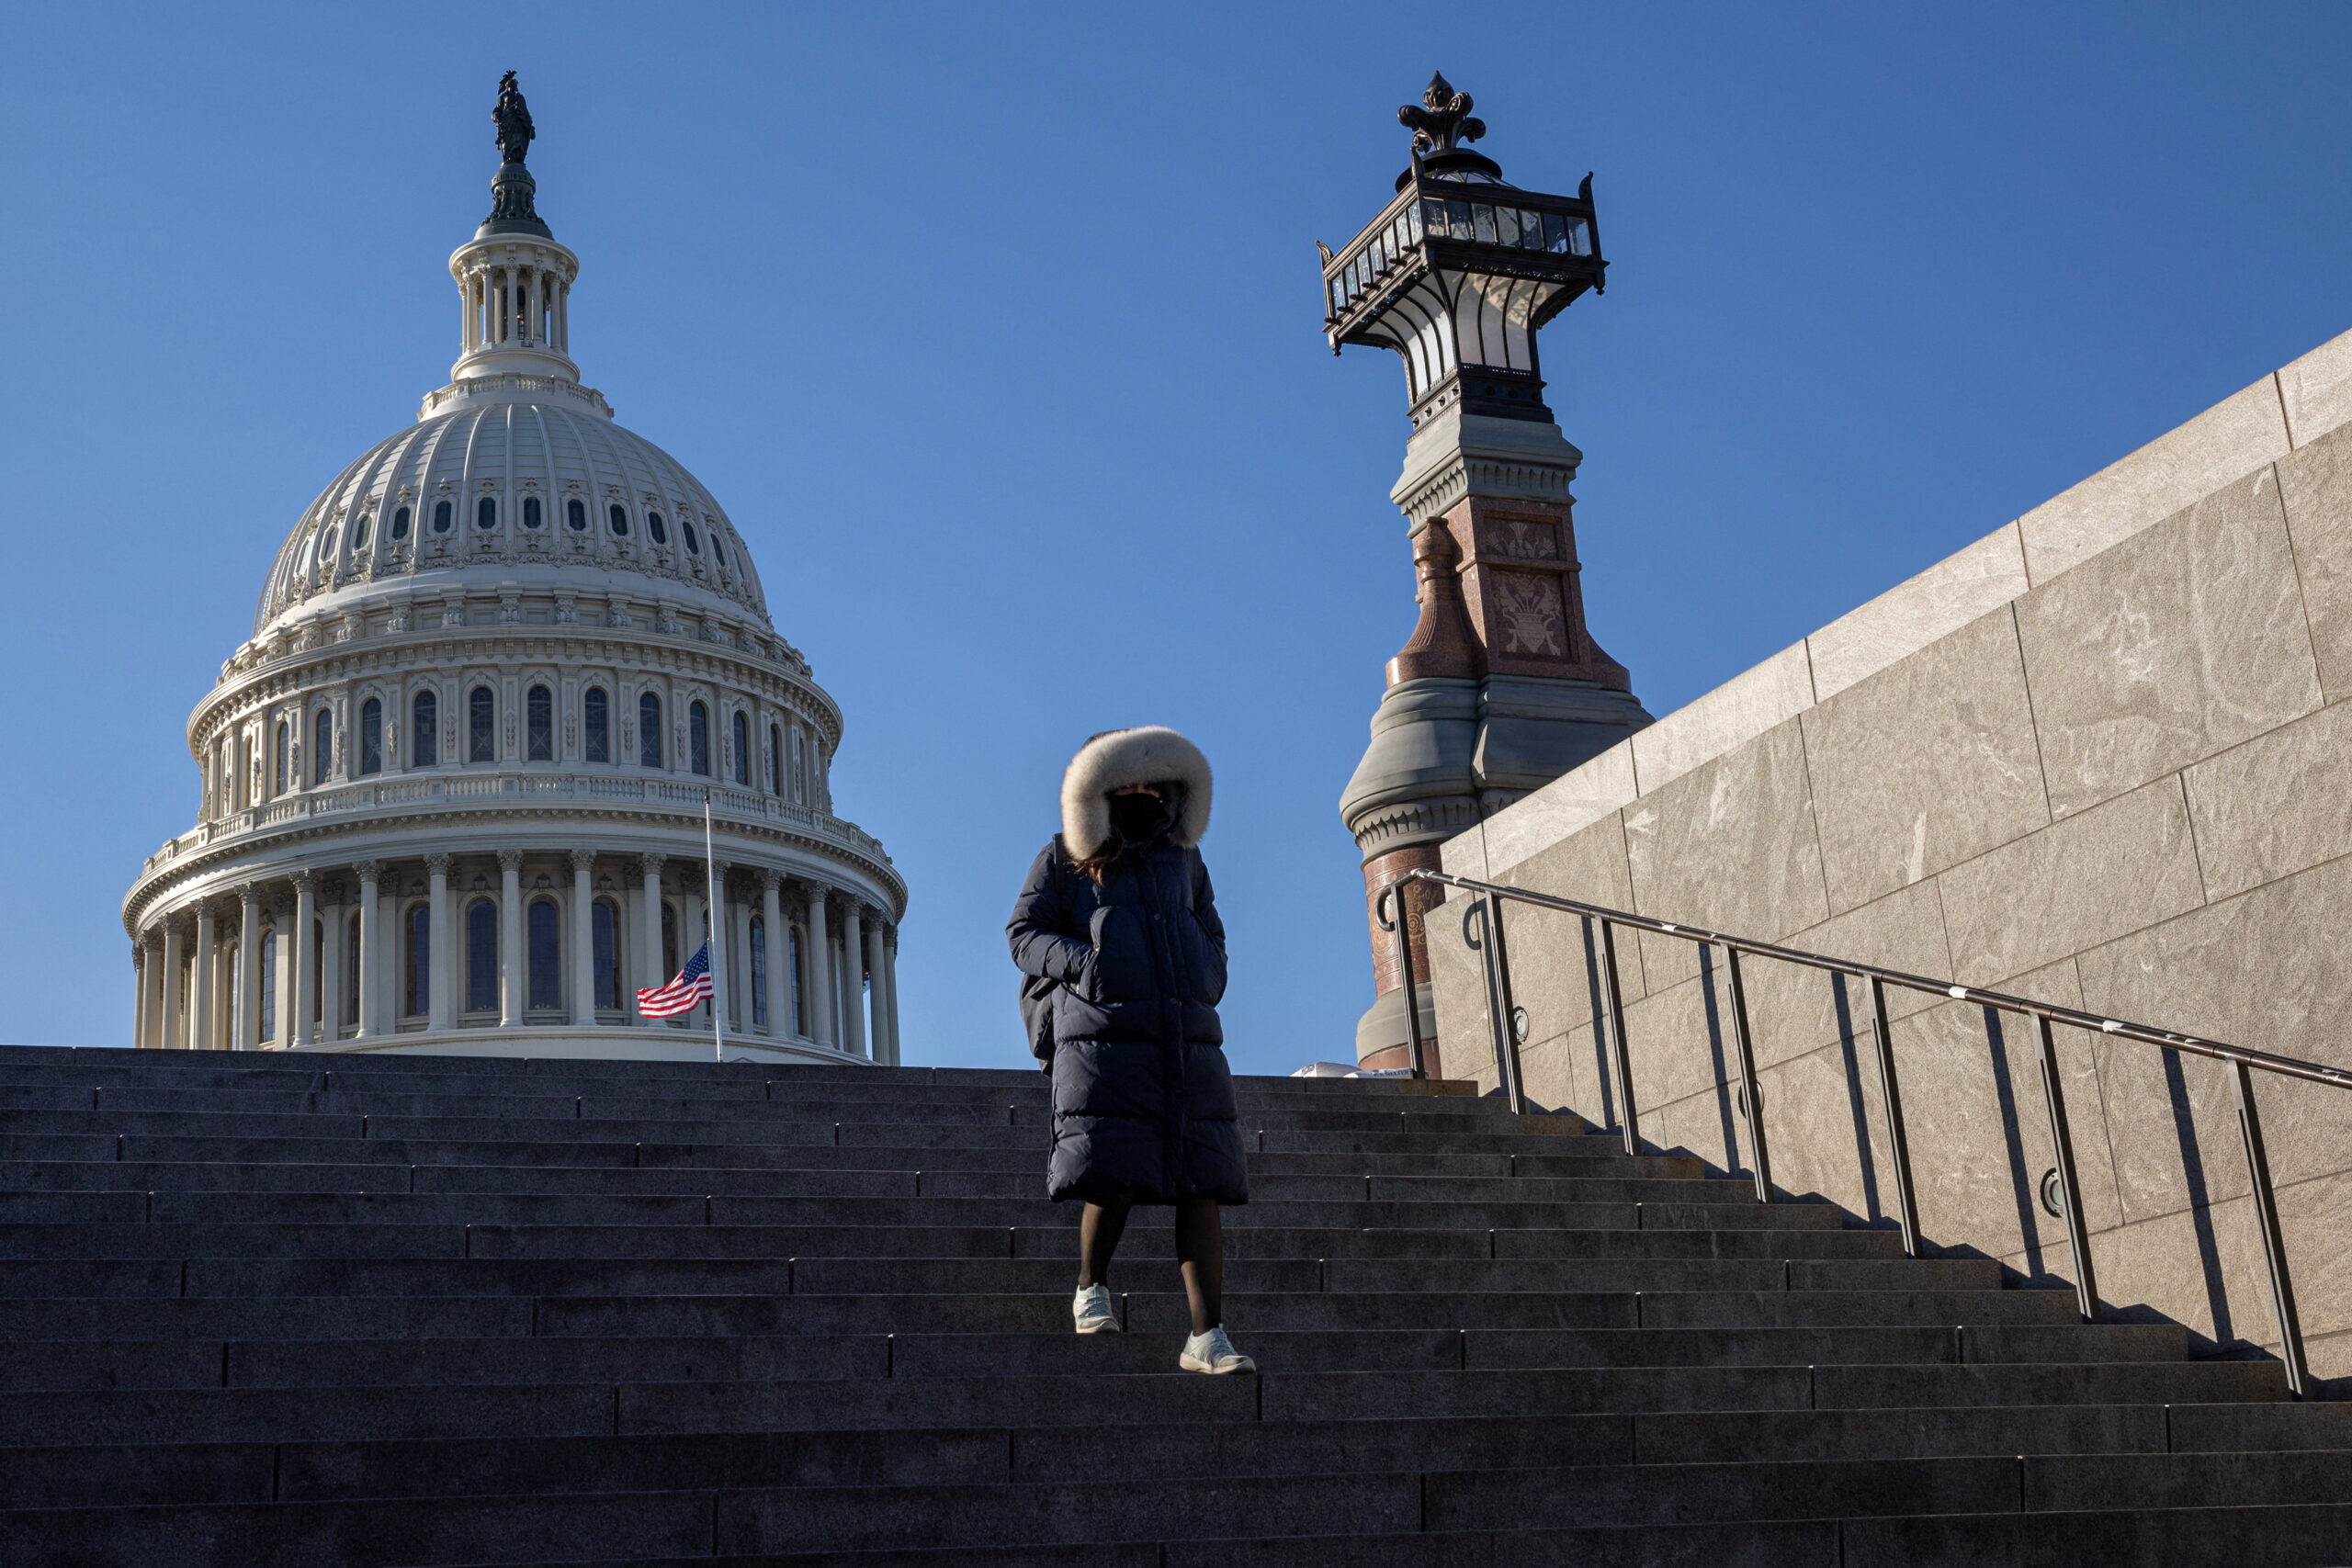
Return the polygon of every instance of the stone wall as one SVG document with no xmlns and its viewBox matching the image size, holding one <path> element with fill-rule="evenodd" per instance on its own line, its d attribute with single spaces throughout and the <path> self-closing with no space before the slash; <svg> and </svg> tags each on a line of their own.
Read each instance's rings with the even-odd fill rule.
<svg viewBox="0 0 2352 1568">
<path fill-rule="evenodd" d="M 2352 1066 L 2352 334 L 2346 334 L 1761 664 L 1445 845 L 1447 870 L 2344 1066 Z M 2058 1046 L 2100 1295 L 2120 1314 L 2185 1322 L 2211 1350 L 2277 1344 L 2229 1089 L 2219 1064 L 2062 1030 Z M 1889 993 L 1924 1233 L 1941 1248 L 1996 1257 L 2039 1283 L 2068 1273 L 2064 1230 L 2035 1192 L 2053 1162 L 2031 1032 L 2017 1018 Z M 1884 1224 L 1894 1206 L 1862 992 L 1818 973 L 1750 961 L 1745 966 L 1775 1183 Z M 1696 1152 L 1719 1169 L 1747 1170 L 1717 965 L 1685 942 L 1623 932 L 1619 946 L 1640 1133 L 1648 1143 Z M 2352 1093 L 2256 1076 L 2313 1371 L 2352 1371 Z M 1517 908 L 1507 929 L 1532 1098 L 1620 1125 L 1594 1029 L 1590 953 L 1579 922 Z M 1429 918 L 1441 1033 L 1462 1045 L 1448 1063 L 1495 1082 L 1484 985 L 1461 896 Z"/>
</svg>

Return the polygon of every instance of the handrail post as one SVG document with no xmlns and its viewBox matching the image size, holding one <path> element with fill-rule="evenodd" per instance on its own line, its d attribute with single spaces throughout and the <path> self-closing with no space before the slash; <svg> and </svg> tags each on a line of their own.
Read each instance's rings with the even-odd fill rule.
<svg viewBox="0 0 2352 1568">
<path fill-rule="evenodd" d="M 1612 925 L 1606 919 L 1600 920 L 1600 967 L 1611 1052 L 1610 1058 L 1623 1128 L 1623 1143 L 1628 1155 L 1639 1154 L 1637 1118 Z"/>
<path fill-rule="evenodd" d="M 1755 1181 L 1758 1202 L 1771 1202 L 1771 1184 L 1766 1134 L 1762 1121 L 1760 1100 L 1738 951 L 1726 943 L 1722 950 L 1725 957 L 1729 1008 L 1743 1097 L 1744 1114 L 1749 1130 Z"/>
<path fill-rule="evenodd" d="M 1886 1003 L 1883 981 L 1872 975 L 1867 979 L 1873 1037 L 1896 1194 L 1897 1212 L 1905 1254 L 1915 1258 L 1921 1256 L 1918 1217 Z"/>
<path fill-rule="evenodd" d="M 2037 1016 L 2040 1066 L 2052 1139 L 2068 1244 L 2073 1265 L 2079 1314 L 2086 1322 L 2099 1322 L 2100 1312 L 2087 1235 L 2081 1213 L 2080 1191 L 2051 1021 L 2045 1016 Z"/>
<path fill-rule="evenodd" d="M 2249 1067 L 2243 1060 L 2233 1059 L 2228 1063 L 2237 1117 L 2245 1150 L 2276 1319 L 2281 1337 L 2281 1358 L 2290 1392 L 2299 1399 L 2307 1395 L 2307 1368 L 2281 1230 Z"/>
<path fill-rule="evenodd" d="M 1396 958 L 1400 978 L 1410 1055 L 1411 1076 L 1416 1079 L 1427 1078 L 1424 1040 L 1419 1019 L 1417 987 L 1412 970 L 1408 905 L 1404 893 L 1410 878 L 1389 883 L 1375 898 L 1374 913 L 1376 922 L 1395 932 Z M 1383 913 L 1393 898 L 1396 918 L 1392 925 Z"/>
<path fill-rule="evenodd" d="M 1490 1017 L 1498 1077 L 1511 1113 L 1525 1114 L 1526 1103 L 1518 1055 L 1515 1008 L 1511 996 L 1499 898 L 1489 893 L 1481 901 L 1486 936 L 1485 950 Z"/>
</svg>

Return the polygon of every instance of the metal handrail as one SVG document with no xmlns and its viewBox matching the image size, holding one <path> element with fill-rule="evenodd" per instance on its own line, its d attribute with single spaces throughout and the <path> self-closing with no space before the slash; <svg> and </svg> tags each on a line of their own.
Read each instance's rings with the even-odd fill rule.
<svg viewBox="0 0 2352 1568">
<path fill-rule="evenodd" d="M 2352 1071 L 1973 987 L 1816 953 L 1572 899 L 1424 869 L 1412 869 L 1381 888 L 1373 908 L 1375 923 L 1395 936 L 1414 1077 L 1427 1077 L 1403 886 L 1418 880 L 1476 894 L 1498 1078 L 1513 1112 L 1525 1113 L 1526 1102 L 1519 1055 L 1528 1021 L 1512 1001 L 1500 905 L 1510 900 L 1572 914 L 1600 927 L 1588 977 L 1593 1010 L 1607 1037 L 1610 1070 L 1627 1153 L 1638 1153 L 1637 1115 L 1613 935 L 1619 926 L 1720 949 L 1724 953 L 1731 1027 L 1758 1201 L 1774 1201 L 1740 960 L 1746 954 L 1860 979 L 1869 990 L 1869 1018 L 1905 1252 L 1918 1257 L 1923 1246 L 1884 991 L 1890 986 L 2032 1018 L 2080 1316 L 2094 1323 L 2101 1317 L 2053 1038 L 2055 1025 L 2219 1060 L 2229 1068 L 2235 1112 L 2248 1165 L 2287 1382 L 2296 1398 L 2307 1393 L 2307 1364 L 2251 1075 L 2253 1069 L 2352 1090 Z"/>
</svg>

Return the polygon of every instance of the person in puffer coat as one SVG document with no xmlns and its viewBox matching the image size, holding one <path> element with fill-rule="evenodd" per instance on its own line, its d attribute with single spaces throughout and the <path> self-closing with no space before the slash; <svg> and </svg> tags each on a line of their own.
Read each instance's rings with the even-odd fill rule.
<svg viewBox="0 0 2352 1568">
<path fill-rule="evenodd" d="M 1209 820 L 1212 781 L 1205 757 L 1177 731 L 1150 727 L 1105 732 L 1088 740 L 1067 769 L 1061 790 L 1061 831 L 1035 859 L 1007 928 L 1012 959 L 1025 976 L 1021 998 L 1033 1049 L 1053 1078 L 1054 1127 L 1046 1190 L 1055 1201 L 1082 1201 L 1080 1280 L 1072 1309 L 1078 1333 L 1118 1331 L 1106 1274 L 1133 1204 L 1173 1204 L 1176 1247 L 1193 1321 L 1179 1366 L 1205 1373 L 1254 1371 L 1254 1362 L 1235 1351 L 1221 1325 L 1221 1204 L 1247 1201 L 1246 1170 L 1234 1090 L 1216 1009 L 1227 978 L 1225 935 L 1198 844 Z"/>
</svg>

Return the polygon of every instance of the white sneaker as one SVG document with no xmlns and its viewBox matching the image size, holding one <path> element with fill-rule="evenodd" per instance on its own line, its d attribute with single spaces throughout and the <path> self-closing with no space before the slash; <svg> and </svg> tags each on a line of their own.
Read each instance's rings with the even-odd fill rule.
<svg viewBox="0 0 2352 1568">
<path fill-rule="evenodd" d="M 1107 1287 L 1100 1284 L 1093 1287 L 1079 1289 L 1074 1297 L 1073 1313 L 1076 1332 L 1081 1335 L 1122 1331 Z"/>
<path fill-rule="evenodd" d="M 1222 1326 L 1218 1325 L 1204 1333 L 1189 1337 L 1180 1356 L 1180 1370 L 1216 1374 L 1255 1372 L 1255 1361 L 1235 1349 Z"/>
</svg>

